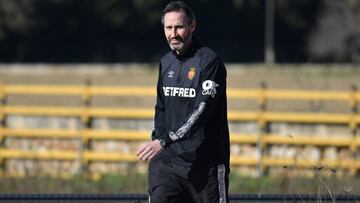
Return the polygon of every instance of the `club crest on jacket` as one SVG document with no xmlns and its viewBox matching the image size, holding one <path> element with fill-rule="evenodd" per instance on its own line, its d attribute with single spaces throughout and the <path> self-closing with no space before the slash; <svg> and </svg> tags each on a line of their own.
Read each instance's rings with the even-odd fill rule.
<svg viewBox="0 0 360 203">
<path fill-rule="evenodd" d="M 191 67 L 187 75 L 189 80 L 192 80 L 195 76 L 196 72 L 196 68 L 195 67 Z"/>
</svg>

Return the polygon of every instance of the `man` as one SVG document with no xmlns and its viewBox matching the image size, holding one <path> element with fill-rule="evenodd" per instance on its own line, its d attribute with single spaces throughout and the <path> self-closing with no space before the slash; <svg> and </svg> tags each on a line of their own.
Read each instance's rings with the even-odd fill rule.
<svg viewBox="0 0 360 203">
<path fill-rule="evenodd" d="M 151 141 L 139 147 L 137 155 L 140 160 L 149 161 L 149 191 L 151 203 L 181 203 L 202 202 L 206 203 L 221 202 L 227 202 L 229 165 L 229 137 L 227 117 L 226 82 L 226 69 L 218 55 L 208 48 L 201 46 L 193 35 L 196 25 L 195 17 L 192 11 L 183 1 L 172 1 L 165 7 L 161 20 L 164 27 L 165 36 L 172 50 L 161 58 L 157 88 L 157 102 L 155 108 L 154 128 Z"/>
</svg>

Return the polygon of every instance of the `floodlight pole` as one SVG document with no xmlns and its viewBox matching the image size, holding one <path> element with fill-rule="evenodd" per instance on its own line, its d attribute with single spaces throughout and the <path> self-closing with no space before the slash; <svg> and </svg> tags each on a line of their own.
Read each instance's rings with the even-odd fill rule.
<svg viewBox="0 0 360 203">
<path fill-rule="evenodd" d="M 274 41 L 274 0 L 265 0 L 265 22 L 264 45 L 264 51 L 265 63 L 268 64 L 273 64 L 275 61 Z"/>
</svg>

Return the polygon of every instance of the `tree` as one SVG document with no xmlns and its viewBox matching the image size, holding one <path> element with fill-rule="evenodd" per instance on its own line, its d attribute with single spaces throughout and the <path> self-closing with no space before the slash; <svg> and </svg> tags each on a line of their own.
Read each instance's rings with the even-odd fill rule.
<svg viewBox="0 0 360 203">
<path fill-rule="evenodd" d="M 312 32 L 310 34 L 308 38 L 308 52 L 309 56 L 312 61 L 321 61 L 344 62 L 360 62 L 360 1 L 356 0 L 350 0 L 336 1 L 328 0 L 323 2 L 323 9 L 319 16 L 317 21 L 318 25 L 316 29 Z"/>
<path fill-rule="evenodd" d="M 0 40 L 4 39 L 9 32 L 25 33 L 35 24 L 32 20 L 32 16 L 34 9 L 33 0 L 0 0 Z"/>
</svg>

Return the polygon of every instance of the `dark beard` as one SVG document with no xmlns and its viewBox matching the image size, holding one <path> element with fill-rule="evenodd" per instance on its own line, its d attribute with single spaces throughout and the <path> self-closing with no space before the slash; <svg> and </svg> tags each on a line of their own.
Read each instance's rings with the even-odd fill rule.
<svg viewBox="0 0 360 203">
<path fill-rule="evenodd" d="M 184 52 L 188 47 L 192 38 L 192 34 L 189 34 L 188 37 L 183 39 L 184 38 L 175 38 L 182 43 L 182 45 L 179 49 L 175 49 L 171 44 L 169 39 L 168 42 L 168 43 L 171 49 L 175 51 L 176 51 L 181 54 L 181 52 Z M 180 39 L 182 40 L 179 40 Z"/>
</svg>

